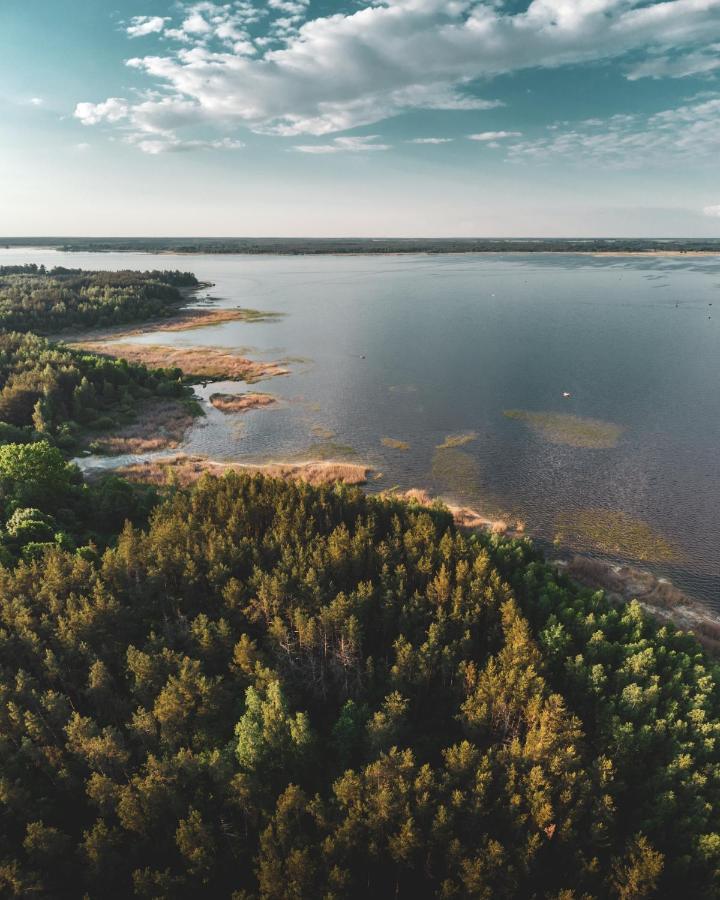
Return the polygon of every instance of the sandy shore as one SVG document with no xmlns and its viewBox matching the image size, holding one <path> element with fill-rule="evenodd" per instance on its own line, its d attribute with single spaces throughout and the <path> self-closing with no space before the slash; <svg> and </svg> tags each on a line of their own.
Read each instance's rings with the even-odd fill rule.
<svg viewBox="0 0 720 900">
<path fill-rule="evenodd" d="M 221 476 L 229 472 L 266 475 L 272 477 L 303 481 L 315 486 L 336 482 L 354 485 L 364 484 L 371 469 L 366 465 L 327 460 L 284 463 L 249 464 L 211 460 L 202 457 L 178 455 L 174 457 L 130 465 L 118 469 L 116 473 L 131 480 L 157 484 L 167 483 L 169 477 L 174 478 L 182 485 L 191 484 L 204 474 Z"/>
<path fill-rule="evenodd" d="M 210 396 L 209 401 L 213 407 L 225 413 L 235 413 L 265 407 L 276 404 L 277 400 L 273 395 L 263 393 L 247 392 L 242 394 L 229 394 L 215 393 Z"/>
<path fill-rule="evenodd" d="M 519 522 L 512 522 L 506 519 L 489 517 L 474 509 L 449 503 L 442 499 L 433 497 L 424 489 L 411 489 L 401 493 L 395 493 L 393 496 L 402 498 L 410 502 L 429 507 L 439 503 L 449 510 L 456 524 L 462 527 L 481 529 L 498 534 L 503 534 L 509 537 L 518 537 L 524 533 L 524 525 Z"/>
<path fill-rule="evenodd" d="M 704 647 L 715 654 L 720 653 L 720 615 L 687 595 L 669 582 L 645 570 L 631 566 L 616 564 L 610 561 L 576 555 L 568 559 L 555 560 L 554 565 L 581 585 L 597 590 L 601 589 L 614 601 L 625 603 L 635 599 L 646 612 L 662 622 L 671 622 L 678 628 L 693 632 Z"/>
<path fill-rule="evenodd" d="M 108 328 L 98 328 L 59 334 L 51 336 L 50 340 L 62 340 L 70 344 L 124 339 L 154 332 L 179 332 L 218 325 L 233 321 L 255 322 L 266 321 L 277 318 L 279 314 L 263 312 L 257 310 L 238 308 L 230 309 L 222 308 L 184 307 L 169 316 L 157 319 L 151 319 L 138 324 L 113 326 Z"/>
<path fill-rule="evenodd" d="M 87 341 L 68 344 L 73 348 L 116 358 L 123 358 L 131 362 L 141 363 L 151 368 L 180 368 L 185 376 L 196 379 L 221 380 L 241 380 L 252 383 L 265 378 L 288 374 L 288 369 L 274 362 L 253 361 L 229 350 L 211 347 L 182 347 L 159 345 L 149 345 L 127 342 L 97 341 Z"/>
</svg>

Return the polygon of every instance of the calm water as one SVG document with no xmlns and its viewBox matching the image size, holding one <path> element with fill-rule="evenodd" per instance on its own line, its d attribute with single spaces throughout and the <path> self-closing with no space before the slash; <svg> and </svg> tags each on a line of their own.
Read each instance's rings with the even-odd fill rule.
<svg viewBox="0 0 720 900">
<path fill-rule="evenodd" d="M 361 257 L 148 256 L 141 254 L 62 254 L 51 250 L 0 250 L 0 264 L 31 261 L 86 268 L 183 268 L 216 285 L 207 293 L 224 306 L 242 306 L 284 313 L 283 318 L 265 323 L 235 323 L 183 333 L 142 336 L 146 342 L 243 348 L 253 358 L 289 359 L 292 373 L 262 386 L 284 399 L 279 407 L 230 417 L 211 409 L 206 420 L 192 431 L 184 451 L 220 458 L 288 458 L 304 451 L 338 453 L 340 444 L 383 474 L 373 487 L 425 487 L 449 499 L 523 518 L 532 534 L 551 541 L 559 523 L 593 510 L 620 511 L 649 526 L 676 548 L 677 562 L 654 567 L 697 596 L 720 609 L 720 258 L 659 259 L 607 258 L 560 254 Z M 566 413 L 616 423 L 624 428 L 616 448 L 580 449 L 553 442 L 502 412 L 508 409 Z M 475 432 L 475 439 L 452 451 L 436 449 L 450 433 Z M 408 450 L 391 449 L 380 443 L 384 436 L 407 442 Z"/>
</svg>

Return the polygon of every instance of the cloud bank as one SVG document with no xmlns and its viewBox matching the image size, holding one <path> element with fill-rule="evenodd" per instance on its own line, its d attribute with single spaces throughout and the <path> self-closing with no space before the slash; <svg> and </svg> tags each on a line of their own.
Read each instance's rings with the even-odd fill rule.
<svg viewBox="0 0 720 900">
<path fill-rule="evenodd" d="M 562 156 L 570 163 L 585 164 L 589 162 L 615 168 L 638 168 L 659 163 L 712 159 L 720 156 L 720 94 L 697 97 L 691 102 L 650 115 L 617 115 L 604 119 L 588 119 L 571 127 L 561 124 L 551 127 L 549 134 L 543 138 L 512 143 L 508 150 L 509 160 L 546 162 Z"/>
<path fill-rule="evenodd" d="M 127 65 L 149 77 L 153 92 L 136 102 L 121 98 L 79 103 L 74 114 L 83 124 L 118 123 L 130 134 L 161 133 L 172 143 L 172 129 L 167 123 L 170 109 L 178 108 L 183 124 L 211 124 L 227 133 L 240 125 L 261 134 L 321 136 L 370 125 L 412 109 L 483 110 L 500 104 L 491 97 L 480 96 L 494 77 L 527 68 L 552 68 L 619 58 L 631 52 L 637 57 L 629 78 L 654 77 L 713 67 L 711 42 L 720 40 L 720 0 L 534 0 L 521 12 L 506 12 L 504 0 L 378 0 L 354 12 L 307 20 L 307 0 L 270 0 L 265 8 L 240 0 L 223 5 L 207 2 L 186 5 L 177 23 L 162 17 L 137 16 L 126 28 L 133 39 L 151 35 L 162 51 L 129 59 Z"/>
</svg>

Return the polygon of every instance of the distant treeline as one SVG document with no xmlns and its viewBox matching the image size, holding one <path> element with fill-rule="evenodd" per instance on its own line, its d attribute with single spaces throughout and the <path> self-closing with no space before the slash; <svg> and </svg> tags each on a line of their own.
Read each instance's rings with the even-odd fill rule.
<svg viewBox="0 0 720 900">
<path fill-rule="evenodd" d="M 179 271 L 115 272 L 86 271 L 59 267 L 48 270 L 43 266 L 33 264 L 21 266 L 0 266 L 0 329 L 52 333 L 75 327 L 106 326 L 129 323 L 166 316 L 175 311 L 184 301 L 180 288 L 197 287 L 199 283 L 193 274 Z"/>
<path fill-rule="evenodd" d="M 396 238 L 369 239 L 251 238 L 66 238 L 0 238 L 0 246 L 45 246 L 67 251 L 106 252 L 282 254 L 289 255 L 342 254 L 509 252 L 635 252 L 659 250 L 720 252 L 720 239 L 672 239 L 598 238 L 589 239 L 497 238 L 400 239 Z"/>
</svg>

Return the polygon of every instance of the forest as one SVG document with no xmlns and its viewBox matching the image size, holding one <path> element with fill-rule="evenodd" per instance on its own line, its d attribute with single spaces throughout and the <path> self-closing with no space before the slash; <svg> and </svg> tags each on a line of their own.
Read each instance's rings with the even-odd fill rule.
<svg viewBox="0 0 720 900">
<path fill-rule="evenodd" d="M 133 420 L 140 402 L 153 397 L 178 398 L 189 405 L 193 403 L 191 391 L 184 383 L 180 369 L 148 369 L 143 365 L 74 350 L 62 344 L 52 343 L 32 333 L 0 333 L 0 443 L 27 442 L 44 438 L 67 452 L 75 451 L 93 434 Z"/>
<path fill-rule="evenodd" d="M 87 486 L 52 447 L 11 445 L 0 450 L 0 490 L 6 547 L 29 520 L 76 511 L 75 546 L 54 539 L 4 562 L 0 576 L 0 895 L 17 897 L 278 898 L 571 898 L 716 897 L 720 891 L 720 698 L 718 670 L 692 636 L 647 619 L 636 604 L 620 606 L 559 576 L 528 541 L 462 531 L 442 506 L 429 509 L 339 485 L 318 488 L 236 473 L 150 496 L 139 486 Z M 123 492 L 128 522 L 115 515 L 116 538 L 84 543 L 81 525 L 97 504 L 93 492 Z"/>
<path fill-rule="evenodd" d="M 185 300 L 181 288 L 198 288 L 199 283 L 193 274 L 179 271 L 118 272 L 88 271 L 58 267 L 52 269 L 30 264 L 19 266 L 0 266 L 0 329 L 51 334 L 74 328 L 104 327 L 130 323 L 167 316 L 177 311 Z"/>
</svg>

